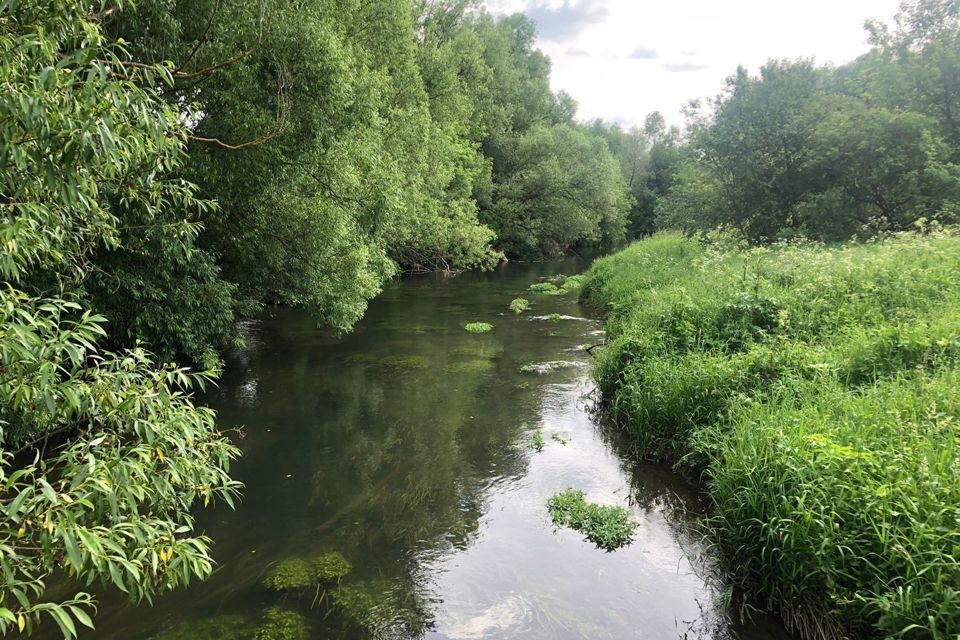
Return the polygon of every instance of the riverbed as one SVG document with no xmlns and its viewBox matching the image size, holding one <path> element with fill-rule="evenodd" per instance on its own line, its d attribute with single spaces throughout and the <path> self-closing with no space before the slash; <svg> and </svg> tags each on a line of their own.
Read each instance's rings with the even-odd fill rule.
<svg viewBox="0 0 960 640">
<path fill-rule="evenodd" d="M 587 347 L 603 341 L 602 322 L 577 304 L 576 294 L 552 296 L 528 292 L 529 285 L 588 265 L 570 260 L 552 264 L 508 265 L 492 273 L 409 277 L 390 284 L 351 334 L 339 337 L 317 328 L 308 313 L 274 308 L 246 325 L 247 345 L 229 355 L 219 389 L 204 399 L 216 409 L 223 429 L 242 428 L 242 457 L 234 473 L 247 486 L 236 512 L 219 505 L 198 511 L 201 528 L 214 539 L 218 569 L 209 580 L 136 607 L 111 594 L 101 594 L 97 630 L 81 638 L 251 639 L 267 610 L 295 613 L 312 638 L 556 639 L 644 638 L 787 639 L 777 621 L 761 617 L 746 626 L 733 622 L 722 579 L 694 527 L 704 508 L 695 489 L 664 467 L 636 462 L 614 431 L 595 419 Z M 555 528 L 545 506 L 550 496 L 567 488 L 582 489 L 590 501 L 627 507 L 639 524 L 633 543 L 612 553 L 600 550 L 575 531 Z M 280 594 L 263 586 L 264 579 L 283 560 L 312 557 L 340 553 L 352 567 L 336 587 Z M 531 300 L 531 310 L 517 316 L 508 307 L 516 296 Z M 492 331 L 473 335 L 462 327 L 468 322 L 490 322 Z M 542 449 L 532 445 L 537 431 L 543 438 Z"/>
</svg>

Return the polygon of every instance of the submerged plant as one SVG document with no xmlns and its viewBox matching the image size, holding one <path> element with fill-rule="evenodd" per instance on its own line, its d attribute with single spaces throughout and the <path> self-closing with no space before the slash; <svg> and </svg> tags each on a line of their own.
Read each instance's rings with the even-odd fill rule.
<svg viewBox="0 0 960 640">
<path fill-rule="evenodd" d="M 495 362 L 489 359 L 473 359 L 454 363 L 444 367 L 444 371 L 448 373 L 459 374 L 485 374 L 490 372 L 496 368 Z"/>
<path fill-rule="evenodd" d="M 302 558 L 289 558 L 276 564 L 263 581 L 264 586 L 275 591 L 302 590 L 316 585 L 315 573 L 310 563 Z"/>
<path fill-rule="evenodd" d="M 537 429 L 533 434 L 531 438 L 529 446 L 536 451 L 540 452 L 544 449 L 545 441 L 541 430 Z"/>
<path fill-rule="evenodd" d="M 397 371 L 408 371 L 427 368 L 429 365 L 429 359 L 423 356 L 388 356 L 379 361 L 380 366 L 386 369 Z"/>
<path fill-rule="evenodd" d="M 418 593 L 396 582 L 383 578 L 344 585 L 332 593 L 335 608 L 348 619 L 364 628 L 366 634 L 362 637 L 379 638 L 421 637 L 430 625 L 431 617 L 428 607 Z"/>
<path fill-rule="evenodd" d="M 526 311 L 530 309 L 530 304 L 529 300 L 522 298 L 517 298 L 512 300 L 510 304 L 510 308 L 514 313 L 519 315 Z"/>
<path fill-rule="evenodd" d="M 310 636 L 310 627 L 302 614 L 277 607 L 272 607 L 265 610 L 262 620 L 253 635 L 254 640 L 308 640 Z"/>
<path fill-rule="evenodd" d="M 598 547 L 609 552 L 620 548 L 630 543 L 638 525 L 630 516 L 630 512 L 621 507 L 600 505 L 586 502 L 583 491 L 569 489 L 550 498 L 547 504 L 553 523 L 557 526 L 567 526 L 583 534 Z"/>
<path fill-rule="evenodd" d="M 482 322 L 473 322 L 471 323 L 467 323 L 464 327 L 465 330 L 471 333 L 477 334 L 486 333 L 493 329 L 493 325 L 488 323 Z"/>
<path fill-rule="evenodd" d="M 312 563 L 315 579 L 321 583 L 329 583 L 338 582 L 352 570 L 352 565 L 339 551 L 331 551 L 316 558 Z"/>
<path fill-rule="evenodd" d="M 254 632 L 253 620 L 247 616 L 231 614 L 232 615 L 221 615 L 199 620 L 190 619 L 182 621 L 172 628 L 155 636 L 156 640 L 219 640 L 223 639 L 236 640 L 252 640 Z"/>
<path fill-rule="evenodd" d="M 263 581 L 264 586 L 275 591 L 303 591 L 309 589 L 317 589 L 337 583 L 352 570 L 352 565 L 340 552 L 332 551 L 319 556 L 311 560 L 300 558 L 292 558 L 283 560 L 276 564 Z"/>
</svg>

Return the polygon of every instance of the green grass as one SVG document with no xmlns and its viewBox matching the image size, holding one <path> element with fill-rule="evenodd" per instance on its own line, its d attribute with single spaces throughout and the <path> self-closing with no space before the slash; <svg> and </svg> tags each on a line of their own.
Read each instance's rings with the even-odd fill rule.
<svg viewBox="0 0 960 640">
<path fill-rule="evenodd" d="M 569 489 L 551 497 L 547 504 L 553 523 L 557 526 L 567 526 L 583 534 L 598 547 L 609 552 L 620 548 L 630 543 L 638 525 L 630 516 L 629 512 L 621 507 L 600 505 L 586 502 L 583 491 Z"/>
<path fill-rule="evenodd" d="M 869 244 L 835 246 L 795 244 L 748 250 L 720 241 L 708 243 L 669 234 L 657 235 L 596 263 L 583 283 L 582 298 L 607 310 L 610 344 L 598 356 L 594 372 L 609 411 L 650 457 L 671 459 L 702 475 L 713 506 L 707 529 L 751 605 L 782 612 L 788 624 L 806 637 L 958 638 L 960 626 L 960 396 L 960 237 L 946 233 L 927 236 L 905 235 Z"/>
</svg>

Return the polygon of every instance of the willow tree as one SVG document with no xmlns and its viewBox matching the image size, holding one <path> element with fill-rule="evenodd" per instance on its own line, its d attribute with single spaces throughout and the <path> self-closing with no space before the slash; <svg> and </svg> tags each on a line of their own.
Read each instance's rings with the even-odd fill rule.
<svg viewBox="0 0 960 640">
<path fill-rule="evenodd" d="M 210 541 L 196 530 L 190 507 L 219 498 L 231 503 L 239 486 L 227 474 L 236 451 L 216 429 L 213 412 L 193 404 L 190 392 L 211 376 L 157 363 L 142 347 L 112 354 L 97 346 L 107 335 L 104 318 L 84 306 L 80 285 L 90 274 L 90 256 L 100 249 L 124 247 L 123 219 L 168 220 L 185 255 L 200 227 L 192 219 L 212 206 L 195 196 L 195 186 L 174 177 L 184 158 L 186 113 L 158 97 L 156 88 L 171 78 L 167 67 L 132 64 L 120 43 L 105 40 L 100 23 L 116 6 L 80 0 L 25 0 L 0 2 L 0 218 L 0 504 L 5 516 L 0 524 L 0 633 L 15 629 L 29 633 L 44 619 L 53 619 L 66 637 L 75 637 L 78 624 L 92 626 L 93 597 L 82 591 L 62 601 L 47 598 L 47 579 L 58 571 L 82 584 L 109 583 L 139 601 L 211 573 Z"/>
</svg>

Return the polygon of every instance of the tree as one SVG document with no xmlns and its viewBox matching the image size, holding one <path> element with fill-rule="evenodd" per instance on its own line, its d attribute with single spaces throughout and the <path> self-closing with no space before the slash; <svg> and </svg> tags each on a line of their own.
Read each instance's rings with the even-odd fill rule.
<svg viewBox="0 0 960 640">
<path fill-rule="evenodd" d="M 190 391 L 210 378 L 170 365 L 159 365 L 140 347 L 113 354 L 96 345 L 105 337 L 104 318 L 79 304 L 75 286 L 90 273 L 90 256 L 103 247 L 120 248 L 125 237 L 119 222 L 130 212 L 146 220 L 167 219 L 173 210 L 188 217 L 211 209 L 211 203 L 196 198 L 194 185 L 174 177 L 184 157 L 183 112 L 159 98 L 154 88 L 171 78 L 165 67 L 134 65 L 122 48 L 104 38 L 99 21 L 113 5 L 67 0 L 27 0 L 0 5 L 0 158 L 1 239 L 0 274 L 0 501 L 5 517 L 0 526 L 0 633 L 15 627 L 30 633 L 45 615 L 54 620 L 66 637 L 76 637 L 76 623 L 91 626 L 92 597 L 82 592 L 62 602 L 45 601 L 46 577 L 58 570 L 83 583 L 108 582 L 139 601 L 211 573 L 210 540 L 196 533 L 190 509 L 195 502 L 221 498 L 231 504 L 239 486 L 227 474 L 237 450 L 217 431 L 213 411 L 194 406 Z M 177 223 L 186 250 L 199 227 L 189 222 Z M 22 290 L 47 282 L 47 291 L 42 297 Z"/>
<path fill-rule="evenodd" d="M 797 206 L 795 224 L 811 236 L 829 240 L 849 238 L 859 233 L 881 230 L 902 231 L 912 228 L 918 219 L 937 220 L 943 223 L 957 222 L 955 203 L 960 201 L 960 168 L 949 162 L 949 147 L 938 137 L 936 121 L 916 113 L 895 112 L 880 108 L 870 108 L 857 101 L 841 100 L 839 107 L 829 112 L 818 127 L 812 144 L 811 171 L 815 172 L 822 187 Z"/>
<path fill-rule="evenodd" d="M 626 190 L 619 167 L 603 140 L 592 136 L 582 128 L 569 125 L 536 127 L 518 138 L 510 150 L 505 180 L 496 186 L 495 201 L 489 213 L 490 224 L 497 232 L 500 243 L 508 255 L 527 257 L 550 257 L 560 255 L 577 246 L 595 244 L 610 249 L 624 242 L 628 207 Z"/>
</svg>

